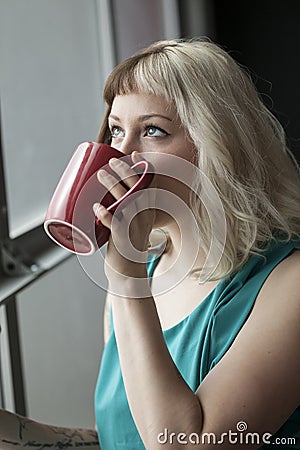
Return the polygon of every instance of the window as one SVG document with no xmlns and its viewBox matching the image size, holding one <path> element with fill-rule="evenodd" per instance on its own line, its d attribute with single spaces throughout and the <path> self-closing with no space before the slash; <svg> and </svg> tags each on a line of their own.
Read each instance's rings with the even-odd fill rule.
<svg viewBox="0 0 300 450">
<path fill-rule="evenodd" d="M 0 322 L 2 329 L 0 340 L 0 406 L 41 421 L 63 426 L 93 426 L 93 410 L 92 393 L 96 380 L 102 348 L 102 311 L 106 292 L 89 278 L 76 258 L 54 244 L 43 231 L 43 219 L 54 188 L 71 155 L 80 142 L 96 139 L 103 113 L 102 90 L 104 81 L 116 62 L 153 41 L 166 38 L 179 37 L 179 22 L 176 0 L 86 0 L 0 0 L 0 56 L 1 64 L 0 83 L 1 107 L 0 128 L 1 134 L 0 169 Z M 101 285 L 105 286 L 104 272 L 99 274 L 104 278 Z"/>
<path fill-rule="evenodd" d="M 42 370 L 50 363 L 46 356 L 43 366 L 37 367 L 40 356 L 47 350 L 47 343 L 61 353 L 56 355 L 62 365 L 67 356 L 61 351 L 65 344 L 56 347 L 54 342 L 65 333 L 67 343 L 71 346 L 72 324 L 81 324 L 81 336 L 85 325 L 99 321 L 93 336 L 86 334 L 86 341 L 81 343 L 82 348 L 90 343 L 91 355 L 86 352 L 86 369 L 95 368 L 88 381 L 82 374 L 83 368 L 73 371 L 76 384 L 80 378 L 82 395 L 87 394 L 79 415 L 69 401 L 69 425 L 86 417 L 92 418 L 91 379 L 96 379 L 102 342 L 101 319 L 105 293 L 89 280 L 75 258 L 51 242 L 43 231 L 43 221 L 49 201 L 61 174 L 78 144 L 84 141 L 95 140 L 103 113 L 102 91 L 104 80 L 114 64 L 114 56 L 109 1 L 53 0 L 0 0 L 1 118 L 0 187 L 0 239 L 1 261 L 0 288 L 0 321 L 2 328 L 0 343 L 0 406 L 36 418 L 40 417 L 41 405 L 37 405 L 31 388 L 36 380 L 36 393 L 46 388 L 47 377 Z M 44 421 L 53 418 L 53 409 L 60 410 L 60 405 L 50 405 L 45 410 Z M 65 322 L 65 330 L 55 328 L 56 321 Z M 67 387 L 62 376 L 58 395 Z M 55 383 L 55 368 L 47 376 Z M 76 369 L 75 344 L 73 344 L 74 364 Z M 71 375 L 72 368 L 66 365 L 65 370 Z M 35 336 L 36 349 L 31 345 Z M 41 329 L 40 338 L 34 333 Z M 51 328 L 53 335 L 52 340 L 48 332 Z M 82 287 L 87 291 L 83 299 Z M 52 311 L 51 324 L 48 309 Z"/>
</svg>

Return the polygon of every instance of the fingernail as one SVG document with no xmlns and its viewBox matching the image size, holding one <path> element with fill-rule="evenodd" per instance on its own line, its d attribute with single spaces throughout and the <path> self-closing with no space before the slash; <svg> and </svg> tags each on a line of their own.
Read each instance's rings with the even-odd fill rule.
<svg viewBox="0 0 300 450">
<path fill-rule="evenodd" d="M 93 206 L 93 210 L 95 215 L 97 216 L 99 214 L 101 207 L 100 209 L 101 205 L 99 203 L 95 203 Z"/>
<path fill-rule="evenodd" d="M 132 156 L 137 159 L 139 160 L 143 159 L 142 158 L 141 154 L 137 151 L 133 151 Z"/>
<path fill-rule="evenodd" d="M 120 163 L 120 162 L 117 158 L 113 157 L 115 158 L 111 158 L 109 161 L 109 164 L 111 164 L 115 165 Z"/>
<path fill-rule="evenodd" d="M 97 177 L 106 177 L 108 175 L 106 171 L 102 169 L 99 170 L 97 175 L 99 176 Z"/>
</svg>

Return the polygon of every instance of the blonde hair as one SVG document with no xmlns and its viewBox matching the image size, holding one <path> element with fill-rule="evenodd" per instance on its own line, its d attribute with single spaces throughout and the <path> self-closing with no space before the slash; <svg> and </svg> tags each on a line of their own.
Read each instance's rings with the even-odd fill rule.
<svg viewBox="0 0 300 450">
<path fill-rule="evenodd" d="M 158 41 L 117 66 L 108 78 L 104 91 L 104 98 L 108 106 L 99 136 L 99 142 L 111 143 L 107 120 L 115 96 L 136 92 L 148 93 L 162 96 L 176 107 L 180 119 L 197 150 L 199 168 L 208 178 L 217 192 L 224 208 L 227 226 L 225 247 L 220 261 L 211 279 L 219 279 L 240 269 L 251 254 L 261 254 L 267 243 L 272 240 L 290 240 L 300 237 L 300 183 L 299 168 L 295 159 L 287 147 L 283 127 L 261 101 L 248 74 L 220 47 L 206 40 L 186 40 Z M 206 210 L 198 196 L 191 193 L 190 206 L 197 221 L 204 251 L 209 252 L 211 240 L 211 224 Z M 195 179 L 193 189 L 200 192 L 201 179 Z"/>
</svg>

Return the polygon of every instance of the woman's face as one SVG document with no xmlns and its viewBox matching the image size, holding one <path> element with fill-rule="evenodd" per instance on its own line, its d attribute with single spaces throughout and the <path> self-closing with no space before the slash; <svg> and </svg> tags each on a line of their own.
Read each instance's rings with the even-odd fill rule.
<svg viewBox="0 0 300 450">
<path fill-rule="evenodd" d="M 181 123 L 176 110 L 174 106 L 169 104 L 163 97 L 151 94 L 133 93 L 132 94 L 116 96 L 113 102 L 108 122 L 111 135 L 111 145 L 115 148 L 127 155 L 136 150 L 141 153 L 157 153 L 152 155 L 157 174 L 156 173 L 157 188 L 172 192 L 186 203 L 188 203 L 190 179 L 185 183 L 181 183 L 176 177 L 166 176 L 163 167 L 167 167 L 170 171 L 170 165 L 175 164 L 182 171 L 183 162 L 181 158 L 192 163 L 195 154 L 194 145 L 185 130 Z M 168 155 L 173 155 L 180 158 L 168 158 Z"/>
<path fill-rule="evenodd" d="M 194 147 L 191 141 L 181 123 L 174 106 L 169 104 L 163 97 L 151 94 L 133 93 L 132 94 L 116 96 L 113 102 L 108 122 L 112 140 L 111 145 L 125 154 L 129 154 L 136 150 L 140 152 L 155 152 L 172 154 L 192 162 L 193 150 Z"/>
</svg>

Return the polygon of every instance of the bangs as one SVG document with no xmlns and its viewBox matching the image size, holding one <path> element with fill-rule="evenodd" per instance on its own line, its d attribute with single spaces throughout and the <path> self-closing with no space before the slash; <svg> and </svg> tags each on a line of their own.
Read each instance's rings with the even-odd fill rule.
<svg viewBox="0 0 300 450">
<path fill-rule="evenodd" d="M 169 103 L 175 103 L 181 96 L 176 95 L 176 86 L 180 77 L 174 72 L 174 68 L 170 62 L 169 57 L 163 49 L 152 49 L 150 53 L 146 51 L 141 54 L 136 55 L 126 60 L 117 66 L 115 68 L 108 77 L 104 88 L 103 97 L 107 105 L 107 109 L 98 136 L 98 142 L 102 142 L 111 145 L 111 136 L 108 125 L 108 119 L 113 102 L 115 97 L 119 95 L 128 95 L 134 93 L 138 93 L 151 94 L 163 97 Z M 184 102 L 180 101 L 182 107 Z M 177 110 L 180 110 L 177 103 Z"/>
<path fill-rule="evenodd" d="M 162 96 L 168 101 L 172 101 L 173 96 L 168 87 L 169 83 L 165 81 L 170 77 L 170 72 L 167 70 L 165 62 L 159 53 L 154 53 L 143 57 L 139 56 L 130 58 L 115 68 L 108 78 L 104 90 L 104 100 L 110 107 L 114 99 L 117 95 L 126 95 L 132 93 L 139 93 L 152 94 Z M 169 72 L 168 76 L 165 74 Z"/>
</svg>

